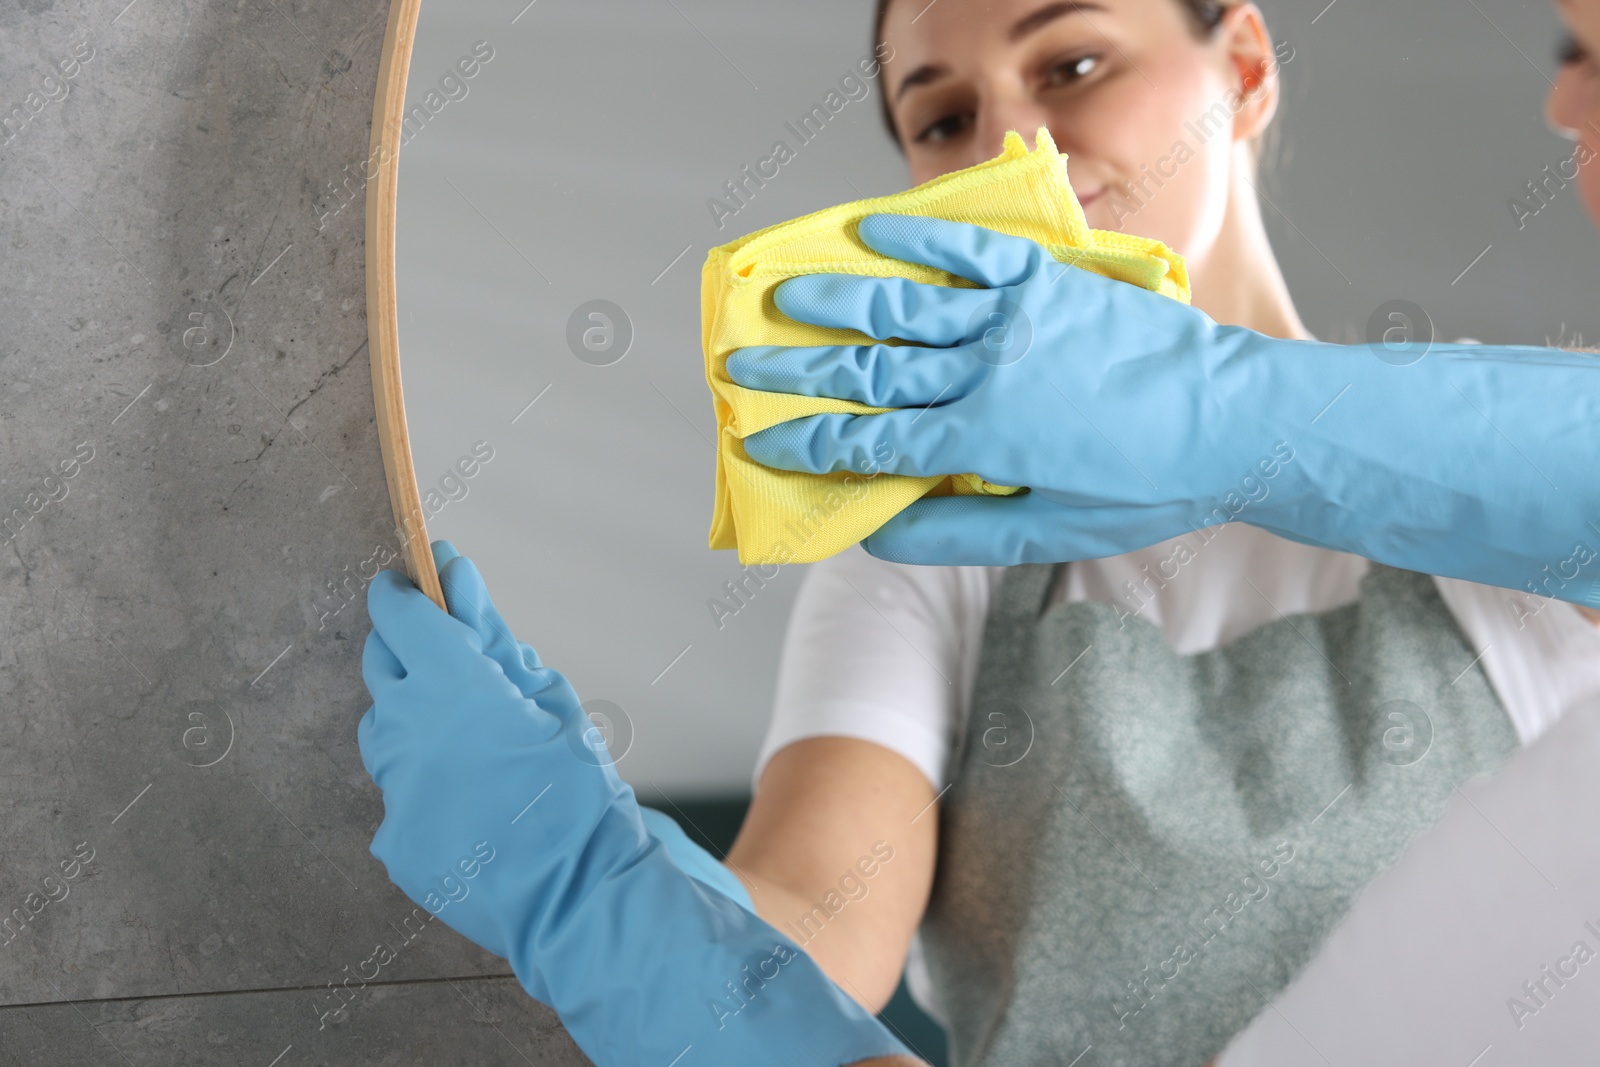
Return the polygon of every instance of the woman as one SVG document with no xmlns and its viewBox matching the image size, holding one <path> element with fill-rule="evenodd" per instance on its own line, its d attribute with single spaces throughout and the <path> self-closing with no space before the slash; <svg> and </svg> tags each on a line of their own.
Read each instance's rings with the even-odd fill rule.
<svg viewBox="0 0 1600 1067">
<path fill-rule="evenodd" d="M 1217 320 L 1285 338 L 1307 338 L 1268 249 L 1253 188 L 1251 143 L 1266 126 L 1276 97 L 1269 74 L 1254 94 L 1250 81 L 1273 54 L 1258 14 L 1247 5 L 1170 4 L 1001 5 L 969 24 L 961 7 L 888 3 L 882 25 L 897 51 L 885 74 L 891 121 L 917 182 L 990 157 L 1002 131 L 1050 125 L 1092 225 L 1161 239 L 1185 255 L 1195 282 L 1195 304 Z M 911 938 L 925 917 L 939 839 L 927 814 L 906 825 L 952 778 L 949 753 L 976 709 L 964 707 L 987 607 L 1004 569 L 897 567 L 854 549 L 810 568 L 789 635 L 773 724 L 757 768 L 757 797 L 729 863 L 756 876 L 751 892 L 761 910 L 801 914 L 845 856 L 882 836 L 908 861 L 879 877 L 876 896 L 847 908 L 805 947 L 879 1007 L 892 989 L 909 946 L 912 993 L 954 1027 L 958 1063 L 1006 1041 L 1007 993 L 988 997 L 981 988 L 936 989 Z M 1283 613 L 1320 612 L 1355 599 L 1366 560 L 1280 538 L 1256 527 L 1234 526 L 1067 568 L 1049 603 L 1094 599 L 1159 625 L 1173 648 L 1192 653 L 1227 644 Z M 1506 611 L 1507 594 L 1482 585 L 1440 580 L 1439 589 L 1475 650 L 1483 648 L 1486 670 L 1525 744 L 1565 710 L 1596 695 L 1593 662 L 1600 640 L 1571 606 Z M 1548 105 L 1551 124 L 1576 137 L 1585 205 L 1600 221 L 1600 172 L 1586 164 L 1600 150 L 1594 65 L 1579 42 L 1594 32 L 1595 6 L 1567 3 L 1562 10 L 1575 30 Z M 1194 154 L 1134 215 L 1118 195 L 1179 141 Z M 1229 140 L 1195 143 L 1192 120 L 1232 88 L 1246 98 Z M 729 375 L 755 389 L 798 378 L 782 350 L 729 361 Z M 804 438 L 763 453 L 747 438 L 752 457 L 792 469 L 827 470 L 827 450 Z M 947 942 L 983 915 L 970 901 L 983 882 L 951 874 Z M 1155 1010 L 1167 982 L 1156 981 L 1110 1002 L 1117 1022 Z M 1007 835 L 998 847 L 966 843 L 958 868 L 977 867 L 1017 842 Z M 830 326 L 863 325 L 805 314 L 824 302 L 799 295 L 786 305 L 790 316 Z M 980 969 L 995 962 L 946 945 L 946 981 L 959 961 Z M 1033 33 L 1011 39 L 1004 32 L 1020 15 L 1033 17 Z M 1032 73 L 1047 56 L 1063 74 L 1055 85 Z M 995 721 L 1015 734 L 1040 726 L 1013 715 Z M 1004 729 L 981 735 L 973 725 L 969 744 L 1007 738 Z M 929 506 L 978 510 L 973 502 L 951 498 Z M 827 293 L 838 308 L 854 294 L 837 287 Z M 944 64 L 944 73 L 906 75 L 926 64 Z M 871 337 L 913 337 L 907 332 L 865 329 Z M 1039 939 L 1037 918 L 1012 918 Z M 792 462 L 807 446 L 822 463 Z M 1007 484 L 1027 484 L 984 469 L 984 477 Z M 1069 1060 L 1085 1043 L 1050 1050 Z M 1005 983 L 1040 978 L 1005 970 Z M 1171 955 L 1160 955 L 1169 972 L 1181 971 Z M 763 380 L 764 359 L 779 371 Z"/>
<path fill-rule="evenodd" d="M 924 564 L 1001 564 L 1098 558 L 1136 549 L 1239 514 L 1246 502 L 1237 483 L 1269 446 L 1301 454 L 1289 473 L 1251 503 L 1248 522 L 1296 541 L 1346 551 L 1393 566 L 1527 591 L 1523 612 L 1545 595 L 1600 608 L 1600 493 L 1574 488 L 1593 484 L 1587 458 L 1600 451 L 1600 415 L 1591 357 L 1557 349 L 1432 344 L 1398 315 L 1365 346 L 1330 345 L 1212 317 L 1059 264 L 1034 243 L 939 218 L 878 214 L 862 219 L 857 235 L 880 254 L 964 275 L 977 289 L 833 273 L 791 278 L 773 292 L 777 307 L 792 319 L 912 344 L 743 349 L 726 361 L 729 379 L 749 389 L 843 399 L 897 410 L 870 415 L 816 415 L 779 423 L 742 440 L 749 458 L 783 470 L 826 473 L 886 454 L 889 473 L 926 477 L 967 472 L 1030 492 L 1006 497 L 931 497 L 915 501 L 864 539 L 865 550 L 881 559 Z M 1206 101 L 1175 135 L 1169 150 L 1088 193 L 1092 211 L 1109 203 L 1112 223 L 1183 188 L 1198 148 L 1250 103 L 1249 83 Z M 1594 150 L 1582 140 L 1568 177 L 1580 177 Z M 969 330 L 971 321 L 1005 323 L 1006 329 Z M 1114 64 L 1102 84 L 1118 86 Z"/>
<path fill-rule="evenodd" d="M 458 930 L 508 959 L 529 993 L 551 1006 L 595 1062 L 915 1063 L 868 1018 L 892 993 L 920 925 L 931 938 L 910 972 L 919 997 L 951 1024 L 957 1061 L 1068 1062 L 1088 1051 L 1054 1026 L 1049 948 L 1079 949 L 1096 937 L 1063 925 L 1061 889 L 1113 884 L 1160 923 L 1188 917 L 1168 899 L 1172 887 L 1221 890 L 1147 845 L 1149 836 L 1064 775 L 1054 797 L 1062 708 L 1006 699 L 1009 649 L 1037 649 L 1041 605 L 1060 659 L 1037 687 L 1073 687 L 1086 706 L 1113 708 L 1107 693 L 1165 655 L 1159 686 L 1133 701 L 1168 742 L 1200 718 L 1159 714 L 1199 691 L 1176 657 L 1226 670 L 1245 692 L 1284 676 L 1332 692 L 1317 657 L 1376 693 L 1335 639 L 1358 651 L 1377 630 L 1326 625 L 1321 647 L 1281 624 L 1280 613 L 1350 620 L 1341 609 L 1368 608 L 1365 561 L 1234 523 L 1196 547 L 1174 578 L 1163 574 L 1161 546 L 1060 570 L 902 567 L 853 550 L 811 568 L 797 605 L 754 803 L 727 863 L 737 880 L 633 802 L 631 791 L 581 741 L 582 713 L 568 683 L 507 632 L 470 562 L 435 546 L 452 613 L 440 613 L 393 571 L 369 587 L 373 624 L 363 671 L 376 703 L 361 723 L 362 757 L 384 793 L 386 816 L 372 847 L 400 886 Z M 1271 257 L 1251 188 L 1252 142 L 1269 124 L 1276 96 L 1272 46 L 1254 6 L 1143 0 L 1066 4 L 889 1 L 880 24 L 896 51 L 885 71 L 894 127 L 916 182 L 994 156 L 1003 130 L 1050 126 L 1093 225 L 1159 237 L 1187 256 L 1199 306 L 1216 319 L 1286 338 L 1305 336 Z M 1265 1003 L 1241 1004 L 1231 949 L 1267 950 L 1274 973 L 1252 975 L 1271 995 L 1306 961 L 1272 954 L 1302 927 L 1324 930 L 1349 902 L 1325 871 L 1328 840 L 1358 858 L 1403 845 L 1399 831 L 1368 849 L 1346 813 L 1386 812 L 1384 788 L 1443 771 L 1450 784 L 1531 738 L 1582 694 L 1577 664 L 1600 650 L 1577 610 L 1558 603 L 1512 629 L 1470 582 L 1407 585 L 1380 571 L 1387 597 L 1370 616 L 1398 618 L 1412 653 L 1468 652 L 1439 682 L 1445 700 L 1399 724 L 1401 742 L 1375 754 L 1314 733 L 1304 739 L 1308 778 L 1351 767 L 1364 776 L 1301 822 L 1316 832 L 1256 859 L 1182 954 L 1117 954 L 1108 936 L 1096 961 L 1130 958 L 1144 966 L 1093 977 L 1099 1062 L 1127 1062 L 1130 1033 L 1155 1051 L 1141 1062 L 1201 1063 Z M 1184 123 L 1231 89 L 1244 102 L 1227 137 L 1211 137 L 1138 213 L 1114 218 L 1112 189 L 1171 148 Z M 1586 126 L 1597 106 L 1593 64 L 1581 47 L 1552 93 L 1552 119 L 1570 130 Z M 1168 822 L 1183 812 L 1125 762 L 1105 794 L 1153 799 L 1143 814 L 1198 841 L 1209 828 Z M 1260 737 L 1242 749 L 1213 735 L 1214 748 L 1298 805 L 1304 800 Z M 1600 47 L 1595 0 L 1559 5 L 1582 48 Z M 1108 838 L 1086 881 L 1060 865 L 1061 847 Z M 1264 649 L 1298 666 L 1250 679 L 1239 648 Z M 1377 663 L 1404 682 L 1443 669 L 1423 656 Z M 1114 714 L 1084 735 L 1108 751 L 1130 752 Z M 1245 829 L 1268 831 L 1274 812 L 1257 807 L 1222 813 Z M 983 870 L 983 848 L 1020 840 L 1033 846 Z M 1111 933 L 1143 952 L 1112 901 L 1102 900 Z M 1137 656 L 1099 666 L 1126 630 Z M 1028 787 L 1001 815 L 986 805 L 1018 782 Z M 1286 914 L 1321 885 L 1330 907 Z M 1266 719 L 1254 714 L 1231 724 L 1239 736 Z M 1585 176 L 1585 204 L 1597 204 L 1592 167 Z M 1067 641 L 1090 632 L 1104 641 L 1093 649 Z M 1012 757 L 1031 727 L 1038 749 Z M 1203 982 L 1212 966 L 1231 982 Z"/>
</svg>

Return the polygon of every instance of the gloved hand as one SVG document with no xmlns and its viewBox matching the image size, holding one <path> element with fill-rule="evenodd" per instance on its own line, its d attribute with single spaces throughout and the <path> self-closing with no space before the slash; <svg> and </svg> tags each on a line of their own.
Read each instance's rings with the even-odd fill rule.
<svg viewBox="0 0 1600 1067">
<path fill-rule="evenodd" d="M 867 215 L 858 228 L 863 242 L 884 255 L 941 268 L 987 288 L 969 289 L 846 275 L 808 275 L 784 281 L 774 292 L 778 308 L 792 319 L 909 344 L 739 348 L 726 361 L 729 378 L 748 388 L 847 399 L 901 410 L 865 415 L 823 414 L 782 422 L 743 439 L 750 458 L 774 468 L 817 473 L 879 465 L 890 473 L 922 476 L 966 473 L 1031 491 L 1007 497 L 953 496 L 919 499 L 865 540 L 866 551 L 888 561 L 919 564 L 1001 565 L 1096 558 L 1128 552 L 1227 520 L 1250 523 L 1303 543 L 1355 553 L 1388 565 L 1600 605 L 1600 537 L 1600 358 L 1549 348 L 1394 343 L 1351 346 L 1277 339 L 1216 322 L 1191 306 L 1058 262 L 1039 244 L 972 225 L 915 216 Z"/>
<path fill-rule="evenodd" d="M 443 612 L 398 571 L 381 571 L 369 585 L 368 605 L 374 626 L 364 649 L 363 676 L 374 700 L 357 732 L 365 768 L 384 793 L 385 814 L 371 847 L 401 890 L 454 929 L 508 961 L 529 995 L 554 1008 L 576 1043 L 597 1065 L 734 1064 L 769 1062 L 805 1067 L 837 1067 L 875 1056 L 910 1055 L 902 1043 L 830 980 L 803 950 L 727 893 L 681 868 L 649 828 L 631 789 L 584 739 L 590 724 L 570 683 L 513 636 L 491 601 L 474 564 L 441 541 L 433 545 L 450 613 Z"/>
</svg>

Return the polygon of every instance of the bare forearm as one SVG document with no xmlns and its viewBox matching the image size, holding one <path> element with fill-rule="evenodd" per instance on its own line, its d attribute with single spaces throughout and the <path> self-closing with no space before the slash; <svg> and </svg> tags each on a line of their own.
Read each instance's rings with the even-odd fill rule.
<svg viewBox="0 0 1600 1067">
<path fill-rule="evenodd" d="M 867 1010 L 877 1014 L 885 1007 L 898 984 L 898 974 L 889 975 L 882 960 L 889 954 L 882 943 L 883 931 L 865 920 L 871 917 L 846 908 L 829 918 L 823 926 L 815 923 L 819 902 L 747 867 L 735 867 L 729 866 L 744 883 L 760 917 L 800 945 L 829 977 Z"/>
<path fill-rule="evenodd" d="M 932 787 L 909 760 L 878 745 L 851 738 L 824 736 L 793 743 L 773 756 L 739 837 L 728 852 L 728 866 L 748 889 L 758 915 L 798 943 L 829 977 L 868 1011 L 880 1012 L 898 986 L 910 941 L 926 905 L 933 875 L 938 814 Z"/>
</svg>

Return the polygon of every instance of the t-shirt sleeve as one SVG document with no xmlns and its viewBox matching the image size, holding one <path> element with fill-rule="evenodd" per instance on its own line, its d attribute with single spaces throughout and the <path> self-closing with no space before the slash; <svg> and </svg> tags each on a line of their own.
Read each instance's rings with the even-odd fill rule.
<svg viewBox="0 0 1600 1067">
<path fill-rule="evenodd" d="M 858 545 L 810 565 L 803 575 L 781 652 L 773 714 L 752 775 L 753 793 L 770 756 L 793 740 L 822 735 L 851 736 L 880 744 L 902 754 L 922 771 L 936 790 L 942 788 L 965 701 L 970 698 L 971 646 L 987 611 L 988 578 L 983 568 L 907 565 L 879 560 Z"/>
<path fill-rule="evenodd" d="M 1524 745 L 1532 744 L 1566 714 L 1594 708 L 1600 699 L 1600 632 L 1572 603 L 1458 579 L 1435 576 L 1436 586 L 1477 654 L 1463 669 L 1480 663 Z"/>
</svg>

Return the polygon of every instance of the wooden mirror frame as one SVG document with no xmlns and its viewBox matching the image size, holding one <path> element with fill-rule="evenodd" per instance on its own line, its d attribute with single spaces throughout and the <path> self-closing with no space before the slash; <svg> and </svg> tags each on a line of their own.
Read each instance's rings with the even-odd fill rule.
<svg viewBox="0 0 1600 1067">
<path fill-rule="evenodd" d="M 407 81 L 421 0 L 392 0 L 379 68 L 367 164 L 365 250 L 369 352 L 377 428 L 396 531 L 402 538 L 402 557 L 411 580 L 442 609 L 448 610 L 431 551 L 407 429 L 399 357 L 395 262 L 395 235 L 400 139 Z"/>
</svg>

